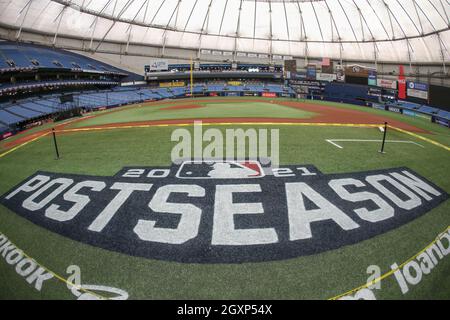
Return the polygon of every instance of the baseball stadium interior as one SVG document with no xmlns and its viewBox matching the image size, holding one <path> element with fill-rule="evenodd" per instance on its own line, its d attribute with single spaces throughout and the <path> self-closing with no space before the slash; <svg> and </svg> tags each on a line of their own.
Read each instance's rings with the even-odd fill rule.
<svg viewBox="0 0 450 320">
<path fill-rule="evenodd" d="M 450 299 L 450 201 L 450 3 L 446 0 L 284 0 L 1 0 L 0 5 L 0 243 L 0 299 L 233 299 L 321 299 Z M 195 134 L 198 120 L 207 128 L 254 130 L 278 130 L 280 167 L 268 173 L 260 158 L 212 165 L 199 161 L 173 163 L 170 151 L 174 145 L 173 130 L 182 129 Z M 131 191 L 112 214 L 113 194 L 126 180 L 143 186 Z M 183 308 L 177 314 L 199 315 L 210 310 Z M 263 314 L 271 310 L 262 308 L 240 312 Z M 225 191 L 226 187 L 248 186 L 240 191 Z M 91 183 L 84 178 L 103 182 L 103 187 Z M 81 283 L 71 282 L 78 271 Z M 158 170 L 169 170 L 161 179 Z M 75 181 L 80 187 L 67 188 Z M 232 316 L 236 310 L 225 309 Z"/>
</svg>

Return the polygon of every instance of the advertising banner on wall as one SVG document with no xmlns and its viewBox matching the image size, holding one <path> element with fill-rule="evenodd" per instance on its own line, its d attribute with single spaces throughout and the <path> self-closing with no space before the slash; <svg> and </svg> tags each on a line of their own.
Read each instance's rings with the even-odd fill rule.
<svg viewBox="0 0 450 320">
<path fill-rule="evenodd" d="M 400 65 L 399 67 L 398 86 L 398 98 L 402 99 L 406 99 L 406 81 L 404 73 L 404 69 L 403 65 Z"/>
<path fill-rule="evenodd" d="M 402 110 L 404 109 L 393 106 L 388 106 L 388 110 L 392 112 L 398 113 L 402 113 Z"/>
<path fill-rule="evenodd" d="M 433 117 L 433 121 L 438 124 L 446 127 L 450 127 L 450 120 L 443 118 L 437 117 Z"/>
<path fill-rule="evenodd" d="M 416 82 L 408 81 L 407 84 L 407 95 L 408 97 L 412 97 L 419 98 L 424 100 L 428 100 L 428 88 L 429 90 L 428 84 Z"/>
<path fill-rule="evenodd" d="M 417 114 L 416 112 L 406 109 L 403 109 L 403 114 L 406 115 L 415 117 Z"/>
<path fill-rule="evenodd" d="M 295 60 L 285 60 L 284 63 L 284 71 L 290 72 L 292 73 L 296 73 L 297 71 L 297 61 Z"/>
<path fill-rule="evenodd" d="M 12 136 L 13 134 L 10 132 L 6 132 L 8 133 L 5 133 L 1 135 L 0 136 L 0 140 L 6 139 Z"/>
<path fill-rule="evenodd" d="M 160 83 L 160 87 L 168 88 L 169 87 L 184 87 L 186 85 L 185 82 L 181 81 L 177 82 L 164 82 Z"/>
<path fill-rule="evenodd" d="M 301 80 L 306 79 L 306 74 L 298 73 L 291 73 L 291 79 L 295 80 L 297 79 Z"/>
<path fill-rule="evenodd" d="M 390 89 L 397 89 L 397 81 L 393 80 L 383 79 L 377 79 L 377 86 L 380 87 Z"/>
<path fill-rule="evenodd" d="M 336 68 L 336 77 L 338 82 L 345 82 L 345 72 L 344 68 L 340 65 L 339 64 Z"/>
<path fill-rule="evenodd" d="M 307 68 L 307 72 L 306 76 L 308 80 L 316 80 L 317 73 L 316 70 L 316 66 L 314 65 L 308 65 Z"/>
<path fill-rule="evenodd" d="M 333 63 L 330 58 L 323 58 L 322 61 L 322 73 L 329 74 L 333 73 Z"/>
<path fill-rule="evenodd" d="M 359 77 L 364 77 L 362 78 L 368 77 L 369 71 L 369 70 L 373 70 L 364 66 L 358 65 L 354 64 L 356 65 L 350 65 L 345 68 L 345 72 L 346 76 Z"/>
<path fill-rule="evenodd" d="M 277 97 L 276 93 L 267 92 L 263 92 L 262 95 L 262 97 L 268 97 L 273 98 Z"/>
<path fill-rule="evenodd" d="M 226 96 L 240 96 L 240 93 L 238 92 L 230 92 L 226 93 Z"/>
<path fill-rule="evenodd" d="M 377 84 L 377 71 L 375 70 L 369 70 L 368 75 L 368 85 L 371 86 L 376 86 Z"/>
<path fill-rule="evenodd" d="M 374 103 L 372 103 L 372 108 L 381 110 L 385 110 L 386 108 L 384 104 Z"/>
<path fill-rule="evenodd" d="M 168 71 L 169 69 L 169 64 L 167 60 L 152 60 L 150 64 L 150 72 L 163 71 Z"/>
<path fill-rule="evenodd" d="M 420 113 L 416 113 L 416 116 L 420 118 L 427 119 L 425 120 L 431 121 L 432 117 L 432 116 L 425 114 Z"/>
<path fill-rule="evenodd" d="M 368 95 L 374 97 L 381 97 L 382 95 L 382 89 L 374 87 L 369 87 L 368 91 Z"/>
<path fill-rule="evenodd" d="M 337 76 L 336 74 L 322 73 L 317 73 L 316 78 L 316 80 L 323 81 L 331 82 L 337 80 Z"/>
</svg>

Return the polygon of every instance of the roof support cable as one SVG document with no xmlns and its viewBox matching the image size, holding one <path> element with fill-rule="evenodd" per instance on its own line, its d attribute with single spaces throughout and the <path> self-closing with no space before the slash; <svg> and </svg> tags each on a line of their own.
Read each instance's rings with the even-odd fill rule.
<svg viewBox="0 0 450 320">
<path fill-rule="evenodd" d="M 320 33 L 322 41 L 324 41 L 323 33 L 322 30 L 321 25 L 319 20 L 314 6 L 314 2 L 310 2 L 311 5 L 316 19 L 317 24 L 319 28 Z"/>
<path fill-rule="evenodd" d="M 437 30 L 432 21 L 424 11 L 418 3 L 416 3 L 417 6 L 422 13 L 430 24 L 435 32 L 437 32 Z"/>
<path fill-rule="evenodd" d="M 187 20 L 183 29 L 183 33 L 185 33 L 186 30 L 191 18 L 194 11 L 198 2 L 198 0 L 195 0 L 194 5 L 193 5 Z"/>
<path fill-rule="evenodd" d="M 65 6 L 61 11 L 59 15 L 55 18 L 54 22 L 56 22 L 57 19 L 59 19 L 56 30 L 52 44 L 54 48 L 56 46 L 57 40 L 58 37 L 61 24 L 65 11 L 66 13 L 67 6 Z"/>
<path fill-rule="evenodd" d="M 362 13 L 361 8 L 356 4 L 355 0 L 352 0 L 354 4 L 357 8 L 360 16 L 361 22 L 361 29 L 364 30 L 363 26 L 363 21 L 366 26 L 366 27 L 370 34 L 371 38 L 372 41 L 374 42 L 376 50 L 379 51 L 378 45 L 376 41 L 375 37 L 367 21 Z M 364 40 L 364 31 L 363 32 L 363 42 Z"/>
<path fill-rule="evenodd" d="M 338 40 L 342 40 L 340 35 L 339 30 L 337 26 L 332 12 L 326 1 L 324 2 L 327 8 L 330 15 L 331 21 L 332 22 L 331 25 L 332 35 L 333 33 L 333 26 L 334 24 L 334 28 L 338 36 Z M 334 41 L 334 38 L 331 39 Z"/>
<path fill-rule="evenodd" d="M 397 18 L 390 9 L 389 7 L 384 0 L 383 1 L 388 11 L 392 16 L 396 22 L 397 24 L 404 36 L 405 41 L 406 40 L 408 48 L 408 53 L 409 51 L 414 52 L 414 48 L 411 45 L 409 39 L 404 30 L 402 26 L 399 22 Z M 392 29 L 393 31 L 392 22 L 390 18 L 391 24 Z"/>
<path fill-rule="evenodd" d="M 340 1 L 338 1 L 339 4 L 341 8 L 351 29 L 357 45 L 360 52 L 361 53 L 363 52 L 361 48 L 360 43 L 357 38 L 355 31 L 352 24 L 351 23 L 346 11 L 344 9 Z"/>
<path fill-rule="evenodd" d="M 449 26 L 450 28 L 450 20 L 446 10 L 442 1 L 443 0 L 439 0 L 440 3 L 443 11 L 446 17 L 446 22 L 447 26 Z M 448 5 L 448 0 L 446 0 L 446 1 Z"/>
<path fill-rule="evenodd" d="M 370 0 L 366 0 L 367 3 L 371 9 L 386 34 L 388 40 L 392 39 L 391 38 L 379 16 L 369 1 Z"/>
<path fill-rule="evenodd" d="M 333 23 L 332 16 L 330 10 L 328 10 L 330 21 L 330 26 L 331 36 L 331 40 L 334 41 L 334 32 Z"/>
<path fill-rule="evenodd" d="M 254 11 L 253 28 L 253 42 L 254 44 L 256 33 L 256 25 L 257 9 L 257 0 L 254 0 Z"/>
<path fill-rule="evenodd" d="M 163 36 L 164 37 L 166 36 L 167 32 L 168 28 L 169 30 L 170 23 L 171 23 L 174 16 L 177 10 L 180 5 L 182 0 L 178 0 L 177 4 L 172 12 L 172 13 L 164 29 Z"/>
<path fill-rule="evenodd" d="M 159 13 L 162 7 L 165 3 L 166 0 L 163 0 L 157 10 L 153 16 L 151 21 L 150 22 L 150 26 L 154 24 L 153 23 L 156 17 Z"/>
<path fill-rule="evenodd" d="M 418 34 L 423 34 L 423 30 L 421 22 L 419 15 L 418 17 L 419 23 L 422 30 L 422 32 L 418 29 L 416 24 L 417 24 L 412 18 L 409 13 L 405 10 L 404 6 L 398 1 L 400 0 L 396 0 L 396 1 L 411 22 L 414 27 L 416 30 Z M 416 8 L 414 0 L 412 0 L 414 4 L 415 9 Z"/>
<path fill-rule="evenodd" d="M 442 61 L 443 67 L 443 73 L 446 74 L 446 68 L 445 59 L 445 55 L 443 43 L 439 33 L 437 34 L 439 45 L 440 45 L 440 49 Z"/>
<path fill-rule="evenodd" d="M 150 0 L 146 0 L 146 6 L 145 11 L 143 17 L 142 23 L 144 24 L 147 19 L 147 17 L 149 6 Z"/>
<path fill-rule="evenodd" d="M 178 6 L 176 12 L 174 25 L 175 27 L 175 29 L 178 24 L 179 13 L 180 9 L 180 5 Z M 181 0 L 180 1 L 180 3 L 181 5 Z"/>
<path fill-rule="evenodd" d="M 378 50 L 376 44 L 376 42 L 373 42 L 374 46 L 373 51 L 374 49 L 374 56 L 375 70 L 378 70 L 378 52 L 377 52 Z"/>
<path fill-rule="evenodd" d="M 285 17 L 286 29 L 288 41 L 288 45 L 289 49 L 288 48 L 289 54 L 290 56 L 291 54 L 291 43 L 290 38 L 289 23 L 288 19 L 286 6 L 285 1 L 286 0 L 283 0 L 283 4 Z"/>
<path fill-rule="evenodd" d="M 226 11 L 228 7 L 228 1 L 230 0 L 226 0 L 224 8 L 222 15 L 221 21 L 219 29 L 219 32 L 218 34 L 220 37 L 222 29 L 225 15 L 226 13 Z"/>
<path fill-rule="evenodd" d="M 98 51 L 99 48 L 109 34 L 116 24 L 117 22 L 126 11 L 129 7 L 134 1 L 135 0 L 128 0 L 128 1 L 119 13 L 117 17 L 113 22 L 107 31 L 97 45 L 96 50 L 95 48 L 94 53 Z"/>
<path fill-rule="evenodd" d="M 409 69 L 409 75 L 413 74 L 412 73 L 412 56 L 409 46 L 407 47 L 408 49 L 408 53 Z"/>
<path fill-rule="evenodd" d="M 47 4 L 44 6 L 42 8 L 40 12 L 33 21 L 30 25 L 31 28 L 34 28 L 35 24 L 39 21 L 42 14 L 48 10 L 48 8 L 52 2 L 51 0 L 48 0 Z"/>
<path fill-rule="evenodd" d="M 304 41 L 307 37 L 306 36 L 306 31 L 304 23 L 303 14 L 303 13 L 300 6 L 299 2 L 297 0 L 297 4 L 300 17 L 300 41 Z"/>
<path fill-rule="evenodd" d="M 423 35 L 424 31 L 422 24 L 422 22 L 419 15 L 417 8 L 417 5 L 415 0 L 412 0 L 416 15 L 417 15 L 417 19 L 418 19 L 421 30 L 421 33 L 419 34 Z"/>
<path fill-rule="evenodd" d="M 91 25 L 92 28 L 95 22 L 96 25 L 99 18 L 99 16 L 100 15 L 104 12 L 111 2 L 111 0 L 109 0 L 102 9 L 99 13 L 99 15 L 98 15 L 95 15 L 96 18 L 95 19 Z"/>
<path fill-rule="evenodd" d="M 306 40 L 305 44 L 304 57 L 305 64 L 305 68 L 307 66 L 309 62 L 308 59 L 308 43 Z"/>
<path fill-rule="evenodd" d="M 133 24 L 136 20 L 139 14 L 142 10 L 147 3 L 148 5 L 149 0 L 145 0 L 147 1 L 144 1 L 139 9 L 134 16 L 132 20 L 127 29 L 128 32 L 131 28 L 132 28 Z"/>
<path fill-rule="evenodd" d="M 392 33 L 391 40 L 395 40 L 395 34 L 394 30 L 391 16 L 391 12 L 387 4 L 384 0 L 381 0 L 383 3 L 387 12 Z"/>
<path fill-rule="evenodd" d="M 199 36 L 199 45 L 197 53 L 197 58 L 201 58 L 200 57 L 202 46 L 202 39 L 206 29 L 206 34 L 209 27 L 209 20 L 210 12 L 213 0 L 210 0 L 208 7 L 208 9 L 203 22 L 200 35 Z"/>
<path fill-rule="evenodd" d="M 16 34 L 16 40 L 17 42 L 20 38 L 22 33 L 23 26 L 28 15 L 29 10 L 33 1 L 34 0 L 29 0 L 24 7 L 20 10 L 19 14 L 19 18 L 23 13 L 25 11 L 20 27 L 17 33 Z"/>
<path fill-rule="evenodd" d="M 268 52 L 269 56 L 272 56 L 273 54 L 273 27 L 272 10 L 272 5 L 271 0 L 269 0 L 269 8 L 270 32 L 270 37 L 269 48 Z"/>
<path fill-rule="evenodd" d="M 112 13 L 112 17 L 114 17 L 117 7 L 117 0 L 115 0 L 114 3 L 114 5 Z"/>
<path fill-rule="evenodd" d="M 134 25 L 130 24 L 128 30 L 128 34 L 126 46 L 125 50 L 125 54 L 128 54 L 129 47 L 132 33 L 133 26 Z"/>
<path fill-rule="evenodd" d="M 447 16 L 447 21 L 435 5 L 429 0 L 427 0 L 430 4 L 435 10 L 444 22 L 445 23 L 446 23 L 448 27 L 449 25 L 448 18 Z M 446 14 L 446 12 L 444 9 L 444 13 Z M 441 4 L 442 6 L 442 1 Z"/>
<path fill-rule="evenodd" d="M 235 33 L 234 44 L 233 57 L 235 58 L 232 60 L 236 61 L 237 53 L 237 41 L 239 34 L 240 27 L 240 23 L 242 7 L 243 0 L 240 0 L 240 3 L 238 15 L 238 19 Z"/>
<path fill-rule="evenodd" d="M 338 1 L 339 5 L 340 5 L 341 9 L 344 14 L 349 25 L 351 29 L 356 42 L 358 43 L 358 39 L 357 37 L 354 29 L 347 14 L 347 13 L 343 7 L 340 1 Z"/>
</svg>

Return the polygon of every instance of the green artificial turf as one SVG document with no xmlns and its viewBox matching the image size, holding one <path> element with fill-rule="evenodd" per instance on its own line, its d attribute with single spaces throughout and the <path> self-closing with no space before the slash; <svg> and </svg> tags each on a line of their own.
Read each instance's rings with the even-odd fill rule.
<svg viewBox="0 0 450 320">
<path fill-rule="evenodd" d="M 253 118 L 257 117 L 264 118 L 310 118 L 314 116 L 314 113 L 279 105 L 275 103 L 261 102 L 227 103 L 193 103 L 187 99 L 182 103 L 144 106 L 133 108 L 127 108 L 122 111 L 105 113 L 104 115 L 97 117 L 75 124 L 70 127 L 77 127 L 92 126 L 115 123 L 160 120 L 183 119 L 196 119 L 219 118 Z M 171 105 L 188 105 L 193 104 L 202 106 L 201 108 L 189 109 L 173 109 L 167 110 Z"/>
<path fill-rule="evenodd" d="M 96 248 L 73 241 L 40 228 L 4 208 L 0 210 L 0 231 L 6 234 L 22 249 L 54 272 L 64 275 L 68 264 L 78 264 L 83 271 L 83 282 L 119 287 L 128 291 L 132 298 L 235 298 L 239 299 L 280 298 L 292 299 L 303 298 L 328 298 L 364 283 L 367 265 L 378 264 L 385 272 L 393 262 L 400 263 L 420 250 L 448 225 L 449 201 L 424 216 L 398 229 L 354 245 L 316 255 L 276 262 L 235 265 L 206 265 L 173 263 L 132 257 Z M 47 137 L 27 146 L 0 160 L 2 168 L 0 186 L 0 192 L 4 193 L 10 188 L 38 170 L 58 172 L 104 175 L 112 175 L 125 165 L 169 165 L 171 144 L 170 140 L 171 128 L 148 128 L 62 135 L 58 138 L 62 155 L 62 160 L 54 160 L 52 141 Z M 285 164 L 313 163 L 325 173 L 346 172 L 394 167 L 406 165 L 450 192 L 450 183 L 446 173 L 450 169 L 447 151 L 428 144 L 423 149 L 413 145 L 387 145 L 387 154 L 378 154 L 378 145 L 359 143 L 346 143 L 343 150 L 326 143 L 324 139 L 357 137 L 361 139 L 380 139 L 380 132 L 375 129 L 337 128 L 280 127 L 281 161 Z M 57 282 L 39 294 L 31 289 L 8 265 L 1 261 L 0 268 L 3 286 L 0 292 L 1 297 L 58 298 L 71 298 L 70 294 L 63 284 Z M 444 259 L 435 271 L 423 281 L 436 281 L 443 291 L 439 293 L 442 298 L 450 290 L 449 286 L 434 279 L 440 275 L 445 276 L 449 266 L 449 262 Z M 388 298 L 401 297 L 394 281 L 390 280 L 382 284 L 386 286 L 380 293 L 380 297 Z M 426 286 L 420 286 L 405 297 L 423 297 L 422 290 L 427 294 Z M 389 139 L 411 139 L 400 133 L 390 132 Z"/>
<path fill-rule="evenodd" d="M 40 263 L 59 275 L 68 277 L 66 270 L 69 265 L 79 265 L 82 271 L 82 283 L 111 286 L 126 290 L 131 298 L 162 299 L 327 299 L 364 284 L 368 276 L 365 271 L 369 265 L 379 265 L 383 273 L 389 271 L 389 266 L 394 263 L 400 264 L 421 250 L 450 225 L 450 200 L 417 219 L 396 229 L 359 243 L 319 254 L 281 261 L 258 263 L 232 264 L 186 264 L 139 258 L 101 249 L 72 240 L 46 230 L 0 206 L 0 230 L 21 249 Z M 51 137 L 46 137 L 27 145 L 0 159 L 0 195 L 4 193 L 20 182 L 39 170 L 54 172 L 112 176 L 124 166 L 169 166 L 170 152 L 174 144 L 170 139 L 173 127 L 124 129 L 109 131 L 69 133 L 57 136 L 62 159 L 55 160 Z M 392 130 L 387 133 L 390 140 L 410 140 L 421 144 L 424 148 L 411 144 L 386 144 L 386 154 L 379 154 L 379 143 L 342 142 L 343 149 L 339 149 L 324 140 L 329 139 L 380 139 L 382 134 L 377 128 L 280 126 L 251 126 L 255 128 L 280 129 L 280 159 L 282 164 L 313 164 L 325 173 L 352 172 L 406 166 L 450 192 L 450 152 L 414 137 Z M 391 299 L 450 298 L 450 260 L 447 256 L 428 275 L 424 275 L 422 282 L 403 296 L 393 276 L 382 282 L 382 289 L 375 292 L 377 298 Z M 26 298 L 75 299 L 64 283 L 54 280 L 45 283 L 41 293 L 35 290 L 0 256 L 0 298 Z M 440 135 L 438 140 L 445 143 L 449 134 L 436 125 L 418 121 L 417 125 Z M 401 117 L 403 121 L 415 123 L 416 119 Z M 220 126 L 222 131 L 229 128 L 250 126 Z"/>
</svg>

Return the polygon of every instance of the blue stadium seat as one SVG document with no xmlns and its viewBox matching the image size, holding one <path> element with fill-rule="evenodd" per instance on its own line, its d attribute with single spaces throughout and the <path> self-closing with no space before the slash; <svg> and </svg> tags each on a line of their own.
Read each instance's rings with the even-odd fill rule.
<svg viewBox="0 0 450 320">
<path fill-rule="evenodd" d="M 24 121 L 26 119 L 19 116 L 14 115 L 4 110 L 0 110 L 0 120 L 1 122 L 6 124 L 7 125 L 12 125 L 16 123 Z"/>
<path fill-rule="evenodd" d="M 9 112 L 24 118 L 26 119 L 30 119 L 38 117 L 43 116 L 43 114 L 39 112 L 34 111 L 24 108 L 20 106 L 15 105 L 13 106 L 3 109 Z"/>
<path fill-rule="evenodd" d="M 34 67 L 37 68 L 55 68 L 78 69 L 120 73 L 125 74 L 129 74 L 129 73 L 114 67 L 84 56 L 67 51 L 29 44 L 21 44 L 5 41 L 0 41 L 0 69 L 8 69 L 13 68 L 6 62 L 9 60 L 13 61 L 16 68 Z M 32 63 L 34 60 L 35 64 Z"/>
<path fill-rule="evenodd" d="M 0 134 L 2 134 L 10 130 L 9 129 L 8 127 L 3 125 L 0 123 Z"/>
<path fill-rule="evenodd" d="M 43 104 L 45 100 L 37 100 L 39 101 L 31 102 L 26 102 L 20 103 L 20 105 L 28 109 L 33 110 L 40 113 L 44 115 L 46 114 L 50 114 L 55 112 L 55 109 L 50 107 Z"/>
</svg>

